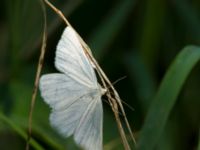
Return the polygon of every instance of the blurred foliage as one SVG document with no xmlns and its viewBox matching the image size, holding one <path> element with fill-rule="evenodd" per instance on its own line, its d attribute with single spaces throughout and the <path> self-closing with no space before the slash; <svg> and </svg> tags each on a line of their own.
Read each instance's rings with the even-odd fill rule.
<svg viewBox="0 0 200 150">
<path fill-rule="evenodd" d="M 58 8 L 62 10 L 72 24 L 91 48 L 95 56 L 112 82 L 126 75 L 126 78 L 115 85 L 123 101 L 134 108 L 134 112 L 125 105 L 124 106 L 129 120 L 138 142 L 137 149 L 142 150 L 200 150 L 200 91 L 199 93 L 200 85 L 200 65 L 198 61 L 200 57 L 200 2 L 197 0 L 121 0 L 100 1 L 88 0 L 64 0 L 60 1 L 52 1 Z M 38 58 L 40 53 L 41 40 L 44 21 L 42 12 L 39 0 L 2 0 L 0 7 L 0 102 L 0 150 L 7 150 L 13 149 L 18 150 L 25 149 L 25 143 L 31 96 L 33 88 Z M 78 150 L 78 148 L 74 143 L 72 138 L 64 139 L 59 135 L 50 127 L 48 119 L 50 108 L 46 105 L 38 94 L 34 110 L 33 123 L 33 138 L 31 142 L 31 149 L 60 149 Z M 57 15 L 52 10 L 47 7 L 48 27 L 48 35 L 47 50 L 44 63 L 43 73 L 47 73 L 56 72 L 54 65 L 55 48 L 65 25 Z M 123 149 L 113 114 L 108 104 L 103 99 L 104 111 L 104 149 L 109 150 L 119 150 Z"/>
</svg>

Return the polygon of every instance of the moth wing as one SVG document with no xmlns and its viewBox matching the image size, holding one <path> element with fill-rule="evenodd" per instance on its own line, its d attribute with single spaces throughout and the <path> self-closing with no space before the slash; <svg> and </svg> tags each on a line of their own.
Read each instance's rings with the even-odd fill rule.
<svg viewBox="0 0 200 150">
<path fill-rule="evenodd" d="M 65 109 L 65 107 L 71 104 L 72 102 L 73 104 L 75 100 L 88 93 L 91 89 L 75 80 L 71 78 L 71 77 L 64 74 L 58 73 L 53 73 L 51 74 L 43 75 L 40 79 L 39 86 L 41 93 L 41 95 L 46 103 L 50 105 L 50 106 L 53 110 L 55 109 L 60 110 Z"/>
<path fill-rule="evenodd" d="M 85 53 L 76 33 L 70 26 L 66 27 L 57 46 L 55 62 L 55 65 L 58 70 L 65 74 L 68 74 L 72 78 L 76 78 L 80 83 L 89 85 L 94 86 L 92 85 L 97 85 L 97 81 L 94 70 L 91 63 L 90 63 L 88 58 Z"/>
<path fill-rule="evenodd" d="M 76 143 L 82 147 L 88 150 L 102 150 L 102 130 L 103 116 L 103 112 L 100 93 L 97 93 L 97 91 L 90 89 L 81 84 L 75 80 L 73 80 L 69 77 L 64 74 L 55 73 L 57 74 L 53 74 L 43 75 L 40 80 L 40 85 L 39 85 L 42 97 L 44 98 L 45 102 L 51 106 L 52 110 L 50 117 L 50 121 L 52 126 L 57 129 L 59 133 L 66 137 L 67 137 L 73 134 Z"/>
<path fill-rule="evenodd" d="M 78 127 L 76 129 L 74 136 L 76 143 L 80 145 L 86 150 L 102 150 L 102 135 L 103 117 L 103 112 L 102 105 L 100 97 L 97 96 L 95 101 L 91 102 L 87 109 L 88 109 L 87 112 L 85 112 L 84 116 L 80 122 Z"/>
</svg>

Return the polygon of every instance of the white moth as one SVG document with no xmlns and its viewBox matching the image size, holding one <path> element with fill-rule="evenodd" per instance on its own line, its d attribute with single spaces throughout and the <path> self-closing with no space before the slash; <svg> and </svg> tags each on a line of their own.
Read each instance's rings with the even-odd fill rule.
<svg viewBox="0 0 200 150">
<path fill-rule="evenodd" d="M 102 135 L 103 113 L 101 98 L 101 96 L 105 93 L 105 89 L 101 88 L 97 81 L 95 73 L 91 63 L 85 53 L 83 49 L 76 33 L 71 27 L 66 27 L 58 44 L 56 49 L 55 66 L 62 73 L 55 73 L 44 75 L 40 78 L 40 82 L 39 87 L 43 98 L 46 103 L 49 104 L 52 109 L 50 116 L 50 122 L 53 127 L 57 129 L 59 133 L 66 137 L 73 135 L 75 141 L 78 145 L 86 150 L 102 150 Z"/>
</svg>

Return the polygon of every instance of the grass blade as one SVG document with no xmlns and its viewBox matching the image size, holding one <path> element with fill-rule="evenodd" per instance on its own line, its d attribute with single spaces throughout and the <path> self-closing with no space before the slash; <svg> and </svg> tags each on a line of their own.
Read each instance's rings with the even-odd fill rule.
<svg viewBox="0 0 200 150">
<path fill-rule="evenodd" d="M 24 139 L 26 140 L 27 139 L 27 135 L 26 134 L 21 128 L 16 125 L 14 125 L 16 124 L 11 121 L 13 120 L 11 120 L 1 113 L 0 114 L 0 119 L 3 123 L 4 122 L 9 126 L 15 131 L 17 131 L 15 132 L 19 134 L 17 135 L 19 135 Z M 43 150 L 45 149 L 41 147 L 36 141 L 31 138 L 30 141 L 30 145 L 35 149 L 39 150 Z"/>
<path fill-rule="evenodd" d="M 200 150 L 200 128 L 199 131 L 199 135 L 198 139 L 199 137 L 198 144 L 197 150 Z"/>
<path fill-rule="evenodd" d="M 146 120 L 140 134 L 140 136 L 138 144 L 138 149 L 141 150 L 152 150 L 156 145 L 162 133 L 166 123 L 169 115 L 176 101 L 178 95 L 184 83 L 190 72 L 200 58 L 200 48 L 193 46 L 187 46 L 187 47 L 183 49 L 172 64 L 167 72 L 153 101 L 150 107 L 147 115 Z"/>
<path fill-rule="evenodd" d="M 148 108 L 151 101 L 149 100 L 154 96 L 155 92 L 155 84 L 156 84 L 152 77 L 147 68 L 141 59 L 140 55 L 137 53 L 133 52 L 128 54 L 127 54 L 124 59 L 124 62 L 129 72 L 130 77 L 132 81 L 135 85 L 136 93 L 140 101 L 143 111 L 146 112 L 147 108 Z"/>
<path fill-rule="evenodd" d="M 91 35 L 88 43 L 89 43 L 90 48 L 92 49 L 95 57 L 96 58 L 99 60 L 103 57 L 105 53 L 105 49 L 112 43 L 119 31 L 122 27 L 127 19 L 127 17 L 133 9 L 135 2 L 135 0 L 123 0 L 125 1 L 120 1 L 114 8 L 108 16 L 103 20 L 102 20 L 103 22 L 95 29 L 94 34 Z"/>
<path fill-rule="evenodd" d="M 145 14 L 144 18 L 143 27 L 141 35 L 140 46 L 139 44 L 140 50 L 140 52 L 143 59 L 148 68 L 152 71 L 154 71 L 155 68 L 154 68 L 157 63 L 158 59 L 158 57 L 159 45 L 162 34 L 165 21 L 164 18 L 165 18 L 166 10 L 166 1 L 154 0 L 147 0 L 146 3 Z"/>
<path fill-rule="evenodd" d="M 199 27 L 200 23 L 199 16 L 199 12 L 193 8 L 189 1 L 183 0 L 174 0 L 176 1 L 172 1 L 172 5 L 177 13 L 177 14 L 180 18 L 181 22 L 181 24 L 185 25 L 186 29 L 187 31 L 188 29 L 189 36 L 190 36 L 194 39 L 196 43 L 199 43 L 200 37 L 200 31 Z"/>
</svg>

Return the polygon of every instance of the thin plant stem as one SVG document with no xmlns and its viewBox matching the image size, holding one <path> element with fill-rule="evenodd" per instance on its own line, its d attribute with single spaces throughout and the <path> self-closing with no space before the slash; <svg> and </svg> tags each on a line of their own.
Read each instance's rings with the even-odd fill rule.
<svg viewBox="0 0 200 150">
<path fill-rule="evenodd" d="M 34 108 L 37 94 L 39 82 L 39 78 L 42 70 L 43 62 L 46 49 L 47 33 L 47 26 L 46 11 L 45 6 L 42 0 L 40 0 L 42 8 L 42 9 L 44 16 L 44 23 L 43 36 L 42 40 L 41 51 L 38 63 L 36 75 L 34 85 L 32 94 L 30 110 L 29 114 L 28 129 L 28 134 L 26 146 L 26 150 L 29 150 L 29 142 L 31 138 L 32 130 L 32 120 Z"/>
</svg>

